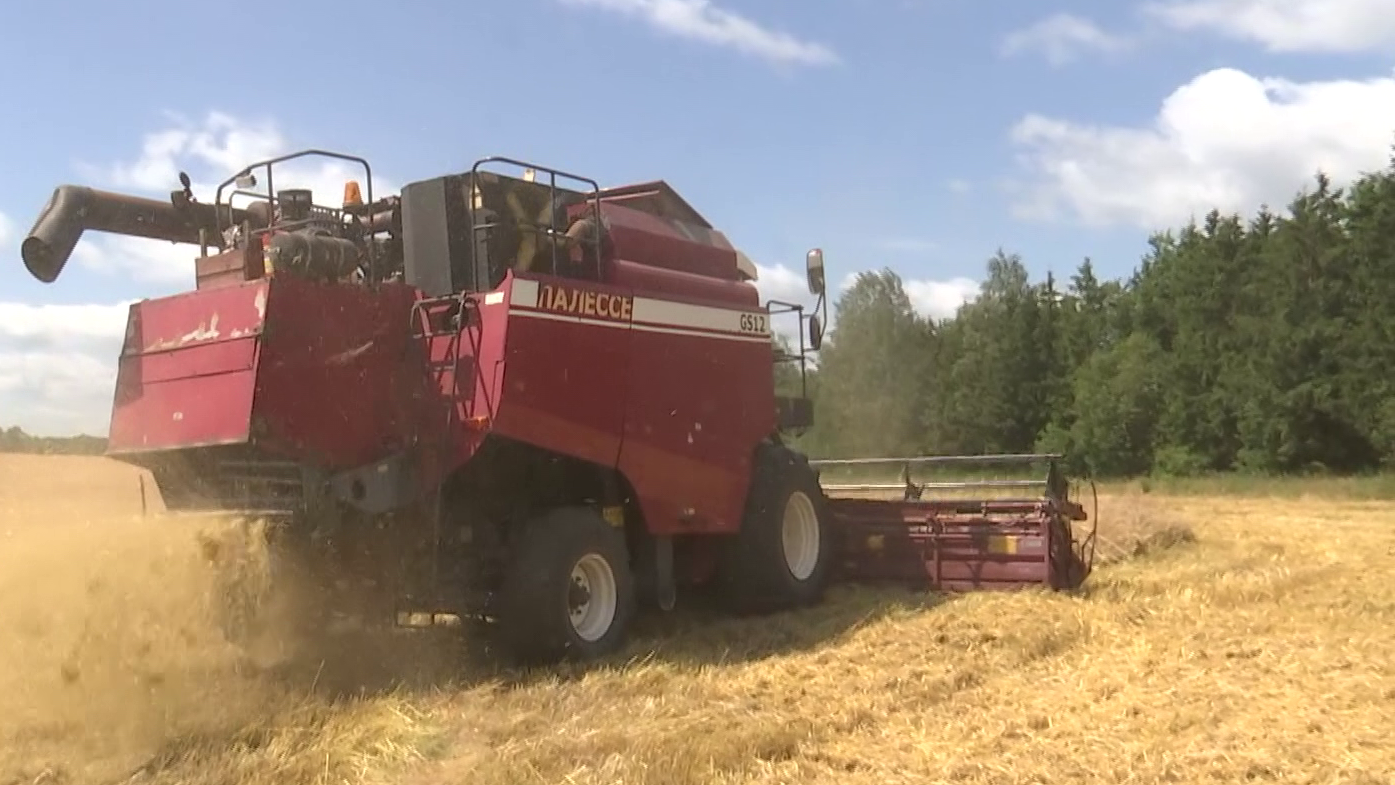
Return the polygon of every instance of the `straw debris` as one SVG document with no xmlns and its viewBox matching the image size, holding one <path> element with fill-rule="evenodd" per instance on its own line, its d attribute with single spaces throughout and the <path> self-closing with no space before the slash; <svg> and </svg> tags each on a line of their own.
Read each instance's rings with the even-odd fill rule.
<svg viewBox="0 0 1395 785">
<path fill-rule="evenodd" d="M 245 670 L 198 627 L 200 604 L 181 612 L 179 598 L 199 597 L 198 547 L 192 534 L 46 512 L 41 502 L 13 501 L 16 485 L 1 473 L 1 623 L 12 632 L 0 672 L 0 783 L 443 783 L 927 783 L 1275 782 L 1383 784 L 1395 773 L 1395 670 L 1388 655 L 1395 643 L 1395 508 L 1380 503 L 1326 502 L 1324 507 L 1260 498 L 1105 498 L 1101 509 L 1104 564 L 1080 592 L 926 596 L 901 590 L 840 587 L 817 609 L 759 619 L 728 619 L 698 608 L 645 622 L 627 653 L 602 667 L 518 672 L 495 669 L 468 653 L 417 643 L 374 649 L 354 646 L 354 657 L 278 673 Z M 81 676 L 65 683 L 58 665 L 69 660 Z M 55 474 L 30 463 L 26 477 Z"/>
<path fill-rule="evenodd" d="M 1194 544 L 1197 540 L 1193 527 L 1171 506 L 1171 500 L 1134 491 L 1100 498 L 1098 512 L 1094 509 L 1092 500 L 1086 502 L 1086 508 L 1092 519 L 1077 526 L 1080 537 L 1086 529 L 1098 525 L 1096 556 L 1096 565 L 1102 566 Z"/>
</svg>

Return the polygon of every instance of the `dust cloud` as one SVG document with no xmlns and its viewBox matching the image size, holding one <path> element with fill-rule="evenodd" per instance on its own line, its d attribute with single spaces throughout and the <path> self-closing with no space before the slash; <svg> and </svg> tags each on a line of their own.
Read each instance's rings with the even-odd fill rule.
<svg viewBox="0 0 1395 785">
<path fill-rule="evenodd" d="M 274 684 L 224 641 L 211 615 L 220 590 L 205 560 L 200 537 L 217 521 L 141 518 L 138 473 L 107 460 L 0 455 L 0 631 L 0 783 L 119 781 L 177 740 L 231 735 L 290 699 L 285 684 Z"/>
</svg>

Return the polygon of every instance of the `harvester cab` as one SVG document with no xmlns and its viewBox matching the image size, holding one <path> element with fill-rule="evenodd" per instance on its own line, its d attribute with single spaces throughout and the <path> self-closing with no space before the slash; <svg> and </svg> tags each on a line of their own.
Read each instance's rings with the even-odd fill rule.
<svg viewBox="0 0 1395 785">
<path fill-rule="evenodd" d="M 595 657 L 617 650 L 640 606 L 672 610 L 681 591 L 712 591 L 737 610 L 774 610 L 816 603 L 833 581 L 892 579 L 931 589 L 1076 587 L 1089 572 L 1091 539 L 1076 537 L 1071 525 L 1086 518 L 1059 474 L 1057 455 L 880 461 L 905 475 L 891 491 L 867 479 L 881 470 L 869 463 L 812 462 L 787 444 L 786 433 L 815 422 L 806 384 L 807 362 L 823 341 L 828 306 L 823 252 L 809 251 L 805 276 L 816 307 L 759 298 L 756 266 L 663 180 L 602 189 L 594 180 L 508 158 L 485 158 L 467 170 L 408 184 L 395 195 L 375 195 L 370 165 L 359 157 L 311 150 L 252 164 L 216 186 L 212 203 L 199 202 L 186 175 L 166 202 L 72 186 L 58 187 L 22 244 L 23 263 L 40 281 L 55 281 L 84 231 L 112 232 L 198 246 L 191 291 L 132 304 L 115 378 L 108 455 L 149 470 L 168 513 L 229 515 L 248 522 L 244 546 L 266 548 L 274 577 L 292 576 L 310 629 L 345 614 L 396 625 L 453 618 L 487 621 L 515 654 L 528 658 Z M 336 206 L 322 206 L 310 189 L 277 187 L 287 162 L 322 155 L 363 168 Z M 230 590 L 224 629 L 237 640 L 254 634 L 265 618 Z M 986 461 L 1043 467 L 1041 476 L 1006 484 L 967 477 Z M 783 362 L 799 365 L 800 390 L 777 397 L 776 368 Z M 953 481 L 912 483 L 910 466 L 952 466 Z M 771 319 L 794 315 L 788 340 L 779 337 Z M 844 474 L 842 486 L 821 482 L 820 472 Z M 258 562 L 217 556 L 222 567 Z"/>
</svg>

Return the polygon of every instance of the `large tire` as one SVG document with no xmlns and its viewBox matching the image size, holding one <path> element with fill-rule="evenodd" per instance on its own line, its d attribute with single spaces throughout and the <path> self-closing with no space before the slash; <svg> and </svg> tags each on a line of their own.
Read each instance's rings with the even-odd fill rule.
<svg viewBox="0 0 1395 785">
<path fill-rule="evenodd" d="M 722 562 L 721 589 L 727 605 L 741 612 L 769 612 L 817 604 L 826 588 L 836 546 L 835 533 L 817 476 L 805 457 L 781 445 L 765 444 L 759 448 L 740 533 L 729 541 Z"/>
<path fill-rule="evenodd" d="M 501 590 L 498 621 L 504 643 L 516 659 L 530 663 L 548 663 L 563 660 L 589 661 L 614 653 L 623 645 L 636 608 L 635 583 L 622 530 L 611 527 L 599 513 L 587 508 L 560 508 L 549 511 L 529 522 L 519 536 Z"/>
</svg>

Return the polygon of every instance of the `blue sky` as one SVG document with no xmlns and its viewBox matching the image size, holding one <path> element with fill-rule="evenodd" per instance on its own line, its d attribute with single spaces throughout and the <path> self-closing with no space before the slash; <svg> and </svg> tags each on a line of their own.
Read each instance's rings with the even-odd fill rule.
<svg viewBox="0 0 1395 785">
<path fill-rule="evenodd" d="M 250 157 L 313 146 L 353 152 L 373 161 L 379 189 L 466 168 L 479 156 L 502 153 L 589 175 L 605 184 L 665 178 L 761 266 L 765 294 L 789 296 L 806 248 L 823 246 L 834 282 L 861 269 L 891 267 L 903 276 L 922 310 L 943 316 L 965 297 L 997 247 L 1022 253 L 1033 274 L 1066 277 L 1087 254 L 1105 276 L 1125 275 L 1136 265 L 1150 230 L 1173 225 L 1212 206 L 1250 211 L 1262 201 L 1281 206 L 1319 165 L 1340 179 L 1383 165 L 1395 136 L 1395 20 L 1385 0 L 1023 0 L 989 3 L 962 0 L 525 0 L 445 3 L 319 2 L 213 4 L 147 0 L 128 3 L 9 4 L 0 14 L 0 68 L 11 75 L 0 135 L 5 183 L 0 196 L 0 424 L 17 422 L 40 432 L 104 432 L 125 301 L 191 287 L 193 248 L 94 237 L 86 239 L 60 281 L 47 287 L 29 278 L 18 259 L 19 241 L 55 185 L 67 181 L 163 197 L 184 167 L 199 185 L 220 181 Z M 345 172 L 310 169 L 305 178 L 336 199 Z"/>
</svg>

